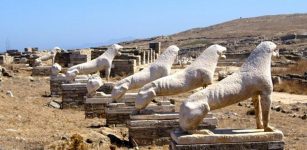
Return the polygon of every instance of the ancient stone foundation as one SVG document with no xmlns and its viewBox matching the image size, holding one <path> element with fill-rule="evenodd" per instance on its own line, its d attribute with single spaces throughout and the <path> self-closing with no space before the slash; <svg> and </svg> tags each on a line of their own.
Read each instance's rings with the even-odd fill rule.
<svg viewBox="0 0 307 150">
<path fill-rule="evenodd" d="M 147 115 L 145 114 L 130 115 L 130 119 L 127 124 L 128 124 L 129 132 L 129 136 L 135 141 L 137 145 L 141 146 L 150 145 L 165 145 L 169 143 L 171 139 L 170 136 L 171 131 L 175 129 L 175 128 L 179 128 L 179 115 L 180 114 L 172 112 L 174 113 L 156 113 Z M 204 122 L 200 124 L 199 129 L 213 129 L 217 127 L 217 123 L 218 123 L 217 119 L 211 114 L 208 114 L 207 117 L 202 121 Z"/>
<path fill-rule="evenodd" d="M 94 118 L 96 117 L 101 118 L 105 118 L 106 116 L 105 112 L 106 108 L 109 103 L 112 103 L 112 100 L 111 95 L 107 94 L 108 95 L 101 95 L 98 91 L 95 96 L 91 97 L 86 97 L 85 106 L 84 104 L 85 114 L 85 118 Z M 134 100 L 137 94 L 138 93 L 128 93 L 124 96 L 123 97 L 123 102 L 125 102 L 125 105 L 130 106 L 134 106 Z M 112 91 L 105 86 L 103 86 L 98 90 L 104 91 L 104 93 L 108 93 Z"/>
<path fill-rule="evenodd" d="M 68 82 L 64 77 L 60 78 L 61 77 L 52 77 L 51 75 L 50 80 L 50 92 L 51 96 L 61 96 L 62 94 L 62 84 L 67 84 Z"/>
<path fill-rule="evenodd" d="M 112 126 L 112 125 L 119 126 L 126 126 L 127 121 L 130 119 L 130 114 L 136 110 L 133 103 L 127 104 L 129 103 L 110 103 L 107 105 L 106 114 L 106 121 L 107 125 Z M 171 104 L 166 105 L 162 104 L 165 102 L 159 102 L 157 103 L 152 103 L 143 111 L 150 112 L 166 112 L 164 113 L 171 112 L 175 112 L 175 105 Z"/>
<path fill-rule="evenodd" d="M 105 108 L 106 106 L 109 102 L 109 100 L 107 100 L 101 97 L 96 97 L 88 98 L 87 96 L 84 106 L 85 114 L 85 118 L 96 118 L 94 117 L 101 118 L 105 118 Z"/>
<path fill-rule="evenodd" d="M 71 108 L 76 107 L 83 106 L 83 105 L 85 101 L 85 97 L 87 93 L 86 83 L 70 83 L 68 84 L 62 84 L 62 108 Z"/>
<path fill-rule="evenodd" d="M 240 150 L 246 149 L 269 150 L 283 150 L 284 148 L 283 133 L 277 129 L 273 132 L 263 132 L 263 129 L 215 129 L 211 131 L 208 135 L 202 134 L 187 134 L 180 131 L 173 131 L 171 134 L 172 141 L 170 143 L 170 150 L 182 150 L 191 149 L 195 150 L 214 149 Z"/>
<path fill-rule="evenodd" d="M 51 74 L 51 66 L 36 66 L 38 67 L 33 67 L 32 70 L 32 74 L 30 75 L 35 76 L 50 76 Z"/>
</svg>

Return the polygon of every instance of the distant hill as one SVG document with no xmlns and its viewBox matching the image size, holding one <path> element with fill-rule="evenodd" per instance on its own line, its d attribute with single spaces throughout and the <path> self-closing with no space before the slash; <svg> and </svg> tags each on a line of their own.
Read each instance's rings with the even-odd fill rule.
<svg viewBox="0 0 307 150">
<path fill-rule="evenodd" d="M 202 28 L 196 28 L 181 32 L 172 35 L 166 36 L 161 36 L 124 42 L 120 43 L 126 46 L 130 46 L 147 47 L 149 42 L 156 42 L 158 41 L 162 43 L 162 49 L 172 44 L 175 44 L 184 49 L 188 49 L 198 47 L 203 47 L 210 44 L 215 43 L 226 45 L 230 45 L 227 43 L 231 43 L 232 50 L 248 50 L 240 45 L 236 47 L 236 42 L 244 40 L 253 40 L 255 46 L 259 41 L 266 40 L 272 40 L 288 34 L 299 33 L 307 33 L 307 14 L 292 14 L 290 15 L 277 15 L 265 16 L 249 18 L 242 18 L 211 26 Z"/>
</svg>

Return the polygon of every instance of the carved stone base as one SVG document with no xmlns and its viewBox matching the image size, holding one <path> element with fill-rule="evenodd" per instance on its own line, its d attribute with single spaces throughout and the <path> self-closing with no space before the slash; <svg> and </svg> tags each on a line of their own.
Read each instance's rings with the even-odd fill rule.
<svg viewBox="0 0 307 150">
<path fill-rule="evenodd" d="M 61 85 L 63 84 L 67 84 L 68 82 L 65 77 L 63 77 L 51 76 L 50 79 L 50 92 L 52 97 L 54 97 L 61 96 L 62 94 L 62 89 Z"/>
<path fill-rule="evenodd" d="M 156 113 L 147 115 L 143 114 L 134 115 L 130 115 L 130 120 L 128 121 L 129 135 L 135 141 L 137 145 L 141 146 L 150 145 L 165 145 L 169 143 L 170 141 L 170 132 L 176 128 L 179 128 L 179 114 L 174 112 L 172 113 Z M 205 128 L 209 129 L 213 129 L 217 127 L 217 120 L 212 114 L 208 114 L 207 118 L 205 118 L 203 122 L 199 127 L 199 129 L 203 129 Z"/>
<path fill-rule="evenodd" d="M 85 97 L 87 93 L 86 83 L 72 83 L 68 84 L 62 84 L 62 108 L 69 108 L 80 107 L 82 108 L 85 101 Z"/>
<path fill-rule="evenodd" d="M 273 132 L 263 132 L 263 129 L 213 129 L 210 133 L 206 135 L 202 134 L 187 134 L 177 130 L 172 132 L 171 135 L 172 140 L 170 144 L 170 149 L 175 150 L 183 150 L 190 149 L 195 150 L 212 149 L 243 150 L 247 149 L 268 150 L 284 150 L 283 133 L 277 129 Z"/>
<path fill-rule="evenodd" d="M 120 126 L 126 125 L 127 122 L 130 118 L 130 114 L 135 111 L 135 107 L 133 106 L 128 106 L 127 104 L 123 103 L 110 103 L 107 105 L 106 114 L 106 121 L 107 125 L 122 125 Z M 149 104 L 147 108 L 144 110 L 142 111 L 150 113 L 157 112 L 166 112 L 164 113 L 171 112 L 175 112 L 175 105 L 172 104 L 171 105 L 169 101 L 166 105 L 165 102 L 160 102 L 156 103 L 153 103 Z"/>
<path fill-rule="evenodd" d="M 85 118 L 96 118 L 94 117 L 102 118 L 106 117 L 106 113 L 105 112 L 107 105 L 113 101 L 111 96 L 110 94 L 106 94 L 99 92 L 97 92 L 95 96 L 91 97 L 86 97 L 85 106 L 84 104 L 85 112 Z M 123 96 L 123 100 L 121 101 L 125 102 L 125 105 L 130 106 L 134 106 L 135 96 L 136 98 L 137 93 L 127 93 Z M 110 118 L 114 119 L 112 118 L 116 119 L 116 115 L 115 118 L 113 117 Z M 112 115 L 111 113 L 110 115 Z M 129 118 L 129 115 L 128 116 Z"/>
</svg>

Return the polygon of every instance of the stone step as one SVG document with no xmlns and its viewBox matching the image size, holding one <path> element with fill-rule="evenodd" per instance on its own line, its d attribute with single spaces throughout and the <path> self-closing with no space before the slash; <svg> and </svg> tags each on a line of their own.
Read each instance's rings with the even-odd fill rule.
<svg viewBox="0 0 307 150">
<path fill-rule="evenodd" d="M 165 127 L 172 127 L 174 128 L 179 127 L 179 119 L 173 119 L 169 120 L 131 120 L 127 121 L 127 126 L 128 124 L 129 128 L 148 128 Z M 203 121 L 200 126 L 205 126 L 209 125 L 210 126 L 214 126 L 216 127 L 218 123 L 218 120 L 214 117 L 212 118 L 204 118 Z"/>
<path fill-rule="evenodd" d="M 274 132 L 264 132 L 263 129 L 212 129 L 214 130 L 210 130 L 212 134 L 188 134 L 184 133 L 181 131 L 174 131 L 170 134 L 173 140 L 176 144 L 186 145 L 187 143 L 188 145 L 195 144 L 206 144 L 227 143 L 232 143 L 253 142 L 257 142 L 278 141 L 282 141 L 283 139 L 283 133 L 279 130 L 274 130 Z"/>
</svg>

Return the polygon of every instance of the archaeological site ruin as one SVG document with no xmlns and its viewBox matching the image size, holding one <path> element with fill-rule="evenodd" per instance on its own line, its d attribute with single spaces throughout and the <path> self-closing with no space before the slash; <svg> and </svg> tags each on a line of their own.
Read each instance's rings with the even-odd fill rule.
<svg viewBox="0 0 307 150">
<path fill-rule="evenodd" d="M 0 150 L 12 149 L 93 150 L 119 149 L 190 150 L 240 150 L 251 149 L 264 150 L 307 149 L 307 14 L 293 14 L 291 15 L 279 15 L 237 19 L 203 28 L 196 28 L 173 34 L 102 44 L 95 44 L 82 48 L 67 49 L 63 46 L 50 48 L 28 47 L 21 50 L 9 48 L 0 52 L 0 122 Z M 134 23 L 139 26 L 142 21 Z M 125 21 L 120 25 L 128 25 Z"/>
</svg>

